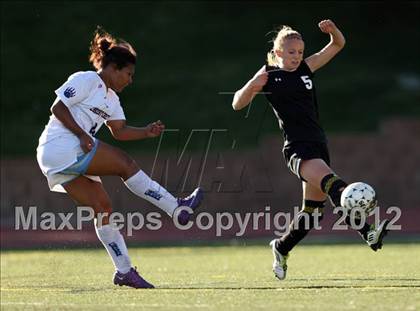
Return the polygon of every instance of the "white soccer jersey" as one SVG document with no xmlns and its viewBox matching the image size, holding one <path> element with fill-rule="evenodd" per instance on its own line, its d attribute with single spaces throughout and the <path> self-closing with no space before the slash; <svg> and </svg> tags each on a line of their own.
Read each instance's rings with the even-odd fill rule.
<svg viewBox="0 0 420 311">
<path fill-rule="evenodd" d="M 57 98 L 54 103 L 60 100 L 68 107 L 74 119 L 85 132 L 92 136 L 98 131 L 105 121 L 110 120 L 125 120 L 125 116 L 117 95 L 112 89 L 107 89 L 105 84 L 96 72 L 92 71 L 86 71 L 84 72 L 78 72 L 70 76 L 66 82 L 55 91 Z M 39 144 L 41 145 L 61 136 L 75 135 L 69 130 L 52 114 L 48 123 L 43 133 L 40 138 Z"/>
<path fill-rule="evenodd" d="M 60 100 L 67 106 L 74 119 L 83 130 L 88 134 L 92 136 L 100 129 L 104 122 L 112 120 L 125 120 L 125 116 L 117 95 L 112 89 L 107 89 L 105 84 L 96 72 L 92 71 L 78 72 L 70 76 L 66 82 L 55 91 L 57 97 L 54 103 Z M 68 129 L 52 114 L 46 127 L 40 137 L 37 152 L 37 159 L 41 169 L 48 180 L 50 188 L 54 191 L 58 191 L 63 192 L 64 190 L 61 184 L 70 178 L 59 173 L 77 162 L 77 157 L 84 153 L 80 146 L 80 140 Z M 94 180 L 99 181 L 101 180 L 97 177 L 86 176 Z"/>
</svg>

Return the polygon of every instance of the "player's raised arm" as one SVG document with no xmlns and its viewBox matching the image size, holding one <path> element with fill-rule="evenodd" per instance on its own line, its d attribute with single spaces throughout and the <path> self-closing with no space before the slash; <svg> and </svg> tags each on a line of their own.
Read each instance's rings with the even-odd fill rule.
<svg viewBox="0 0 420 311">
<path fill-rule="evenodd" d="M 234 110 L 240 110 L 245 107 L 250 103 L 257 93 L 261 91 L 264 86 L 267 82 L 268 78 L 268 74 L 265 70 L 265 65 L 254 75 L 254 77 L 247 82 L 240 90 L 236 91 L 233 99 L 232 106 Z"/>
<path fill-rule="evenodd" d="M 343 35 L 334 23 L 330 20 L 322 20 L 318 25 L 321 31 L 324 33 L 330 34 L 330 42 L 320 51 L 312 55 L 305 59 L 305 60 L 312 72 L 314 72 L 326 64 L 344 47 L 345 43 L 345 39 Z"/>
</svg>

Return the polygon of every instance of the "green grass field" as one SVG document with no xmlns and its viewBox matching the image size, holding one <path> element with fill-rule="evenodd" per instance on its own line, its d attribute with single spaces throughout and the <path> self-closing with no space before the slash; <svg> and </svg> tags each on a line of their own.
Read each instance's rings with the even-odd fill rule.
<svg viewBox="0 0 420 311">
<path fill-rule="evenodd" d="M 1 255 L 1 309 L 84 310 L 121 310 L 125 309 L 150 310 L 341 310 L 420 310 L 420 244 L 387 244 L 381 252 L 374 253 L 364 245 L 305 245 L 297 247 L 290 258 L 287 281 L 276 281 L 271 271 L 271 252 L 268 246 L 246 246 L 131 248 L 132 259 L 144 277 L 157 286 L 155 290 L 136 290 L 125 287 L 116 287 L 111 283 L 113 267 L 104 249 L 59 250 L 47 251 L 3 251 Z"/>
</svg>

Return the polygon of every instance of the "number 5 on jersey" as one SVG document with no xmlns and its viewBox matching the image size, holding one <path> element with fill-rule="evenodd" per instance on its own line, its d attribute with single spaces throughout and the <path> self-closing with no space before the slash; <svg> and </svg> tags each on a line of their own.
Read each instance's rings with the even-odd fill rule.
<svg viewBox="0 0 420 311">
<path fill-rule="evenodd" d="M 302 81 L 306 84 L 305 85 L 308 90 L 312 89 L 312 82 L 310 78 L 308 77 L 310 76 L 304 75 L 306 76 L 301 76 Z"/>
</svg>

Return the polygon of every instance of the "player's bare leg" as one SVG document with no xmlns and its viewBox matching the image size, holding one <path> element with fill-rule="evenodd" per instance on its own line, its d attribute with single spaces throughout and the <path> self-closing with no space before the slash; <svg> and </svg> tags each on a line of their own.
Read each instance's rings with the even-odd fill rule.
<svg viewBox="0 0 420 311">
<path fill-rule="evenodd" d="M 188 198 L 176 198 L 163 187 L 151 179 L 141 170 L 136 162 L 126 153 L 118 148 L 112 146 L 100 141 L 96 153 L 89 166 L 86 174 L 93 175 L 111 175 L 120 176 L 123 180 L 128 189 L 138 196 L 150 202 L 164 211 L 171 217 L 176 216 L 177 222 L 184 226 L 189 220 L 192 214 L 188 211 L 184 209 L 175 210 L 179 207 L 183 207 L 191 209 L 193 211 L 198 208 L 203 198 L 203 193 L 201 188 L 196 188 Z"/>
<path fill-rule="evenodd" d="M 106 249 L 113 262 L 115 267 L 114 284 L 122 286 L 123 285 L 136 288 L 153 288 L 154 286 L 143 279 L 138 273 L 136 269 L 132 267 L 131 262 L 125 242 L 123 237 L 119 231 L 114 225 L 109 223 L 109 218 L 112 211 L 111 202 L 108 195 L 100 182 L 93 181 L 84 176 L 80 176 L 75 179 L 64 185 L 63 185 L 69 195 L 79 204 L 83 206 L 88 206 L 92 207 L 95 213 L 95 229 L 98 237 Z"/>
</svg>

